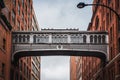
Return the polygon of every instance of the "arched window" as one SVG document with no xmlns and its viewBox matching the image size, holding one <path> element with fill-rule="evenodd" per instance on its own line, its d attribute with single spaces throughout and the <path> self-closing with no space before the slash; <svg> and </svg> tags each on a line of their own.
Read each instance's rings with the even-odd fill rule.
<svg viewBox="0 0 120 80">
<path fill-rule="evenodd" d="M 94 43 L 97 43 L 97 36 L 95 34 L 94 39 Z"/>
<path fill-rule="evenodd" d="M 23 41 L 22 40 L 22 36 L 20 34 L 19 36 L 19 42 Z"/>
<path fill-rule="evenodd" d="M 37 38 L 37 43 L 40 43 L 40 38 Z"/>
<path fill-rule="evenodd" d="M 27 34 L 27 42 L 29 42 L 30 38 L 29 34 L 28 36 Z"/>
<path fill-rule="evenodd" d="M 49 35 L 45 35 L 45 42 L 49 42 Z"/>
<path fill-rule="evenodd" d="M 90 39 L 90 43 L 93 43 L 93 36 L 91 34 Z"/>
<path fill-rule="evenodd" d="M 34 35 L 33 38 L 33 42 L 36 43 L 36 35 Z M 26 37 L 29 39 L 29 36 Z"/>
<path fill-rule="evenodd" d="M 18 41 L 18 37 L 19 36 L 15 35 L 15 39 L 14 37 L 16 44 Z"/>
<path fill-rule="evenodd" d="M 67 43 L 67 35 L 64 35 L 63 38 L 63 42 L 66 43 Z"/>
<path fill-rule="evenodd" d="M 26 42 L 26 37 L 27 36 L 23 35 L 23 42 Z"/>
<path fill-rule="evenodd" d="M 86 35 L 84 35 L 83 38 L 83 43 L 86 43 Z"/>
<path fill-rule="evenodd" d="M 101 36 L 99 34 L 98 39 L 98 43 L 101 43 Z"/>
<path fill-rule="evenodd" d="M 103 35 L 102 38 L 102 43 L 105 43 L 105 35 Z"/>
</svg>

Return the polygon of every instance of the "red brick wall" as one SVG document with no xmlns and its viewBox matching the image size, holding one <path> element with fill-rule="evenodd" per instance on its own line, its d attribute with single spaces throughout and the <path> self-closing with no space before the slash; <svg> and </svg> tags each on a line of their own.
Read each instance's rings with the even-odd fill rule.
<svg viewBox="0 0 120 80">
<path fill-rule="evenodd" d="M 76 80 L 76 57 L 71 56 L 70 59 L 70 80 Z"/>
<path fill-rule="evenodd" d="M 120 34 L 118 31 L 118 23 L 117 23 L 118 21 L 115 14 L 109 10 L 105 8 L 98 6 L 100 7 L 97 7 L 93 6 L 93 13 L 94 13 L 92 17 L 91 21 L 88 27 L 88 30 L 93 31 L 108 31 L 109 35 L 109 43 L 110 41 L 109 48 L 109 54 L 108 52 L 109 61 L 106 65 L 105 67 L 101 67 L 103 64 L 100 62 L 101 61 L 95 58 L 83 58 L 83 65 L 82 70 L 83 68 L 83 73 L 82 73 L 83 75 L 82 80 L 91 80 L 89 79 L 98 80 L 119 80 L 120 78 L 120 67 L 119 63 L 120 59 L 119 60 L 120 56 L 119 53 L 120 55 L 119 49 L 120 49 L 118 45 L 119 44 L 119 40 L 118 38 Z M 120 14 L 120 1 L 118 0 L 94 0 L 93 3 L 97 3 L 95 2 L 100 1 L 100 3 L 105 5 L 109 6 L 115 10 Z M 99 23 L 97 27 L 96 21 L 97 23 L 97 18 L 99 19 Z M 91 75 L 86 75 L 86 71 L 88 74 L 90 73 Z M 92 70 L 92 72 L 91 72 L 87 70 Z M 110 3 L 107 1 L 111 1 Z M 118 4 L 119 2 L 119 6 L 118 8 Z M 86 65 L 91 64 L 88 66 Z"/>
<path fill-rule="evenodd" d="M 7 26 L 2 19 L 1 17 L 0 19 L 0 80 L 9 80 L 10 78 L 10 73 L 9 75 L 10 71 L 10 67 L 11 63 L 10 65 L 11 61 L 11 33 L 7 27 Z M 0 8 L 0 12 L 2 12 L 8 20 L 9 15 L 8 12 L 9 12 L 8 9 L 3 9 L 5 10 L 1 9 Z M 3 68 L 2 66 L 3 64 Z M 5 74 L 2 74 L 3 73 Z"/>
</svg>

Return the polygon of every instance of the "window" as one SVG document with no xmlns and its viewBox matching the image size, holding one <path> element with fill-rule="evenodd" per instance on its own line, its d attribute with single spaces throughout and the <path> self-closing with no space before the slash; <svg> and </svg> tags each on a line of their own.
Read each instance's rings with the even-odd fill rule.
<svg viewBox="0 0 120 80">
<path fill-rule="evenodd" d="M 93 43 L 93 36 L 90 36 L 90 43 Z"/>
<path fill-rule="evenodd" d="M 20 4 L 18 2 L 18 13 L 20 16 Z"/>
<path fill-rule="evenodd" d="M 113 48 L 111 46 L 110 51 L 110 61 L 113 57 L 113 53 L 111 52 L 113 52 Z"/>
<path fill-rule="evenodd" d="M 0 63 L 0 77 L 5 77 L 5 64 L 1 62 Z"/>
<path fill-rule="evenodd" d="M 83 43 L 86 43 L 86 36 L 84 34 L 83 39 Z"/>
<path fill-rule="evenodd" d="M 103 43 L 107 42 L 105 40 L 105 35 L 103 35 L 102 38 L 102 43 Z"/>
<path fill-rule="evenodd" d="M 22 0 L 22 5 L 24 8 L 24 0 Z"/>
<path fill-rule="evenodd" d="M 24 21 L 24 25 L 26 28 L 27 31 L 27 23 L 26 25 L 27 21 L 25 19 Z"/>
<path fill-rule="evenodd" d="M 110 9 L 109 21 L 111 22 L 114 17 L 112 15 L 112 11 Z"/>
<path fill-rule="evenodd" d="M 31 4 L 30 11 L 32 14 L 32 6 Z"/>
<path fill-rule="evenodd" d="M 102 30 L 105 31 L 105 21 L 103 21 L 103 23 Z"/>
<path fill-rule="evenodd" d="M 27 13 L 27 4 L 25 7 L 26 15 Z"/>
<path fill-rule="evenodd" d="M 97 43 L 97 36 L 95 34 L 94 39 L 94 43 Z"/>
<path fill-rule="evenodd" d="M 97 30 L 99 26 L 99 19 L 97 15 L 95 24 L 96 30 Z"/>
<path fill-rule="evenodd" d="M 22 11 L 22 20 L 24 23 L 24 13 Z"/>
<path fill-rule="evenodd" d="M 22 36 L 20 34 L 19 37 L 19 42 L 23 41 L 21 40 Z"/>
<path fill-rule="evenodd" d="M 16 34 L 14 38 L 15 38 L 15 43 L 19 42 L 18 41 L 18 36 Z"/>
<path fill-rule="evenodd" d="M 20 21 L 17 21 L 18 32 L 19 30 L 20 32 Z"/>
<path fill-rule="evenodd" d="M 15 13 L 12 9 L 12 22 L 15 26 Z"/>
<path fill-rule="evenodd" d="M 27 42 L 29 42 L 30 37 L 31 36 L 27 35 Z M 27 59 L 28 61 L 28 58 Z"/>
<path fill-rule="evenodd" d="M 110 29 L 110 42 L 114 41 L 111 39 L 113 39 L 112 34 L 113 36 L 112 26 Z"/>
<path fill-rule="evenodd" d="M 24 44 L 26 41 L 26 37 L 27 36 L 23 35 L 23 40 Z"/>
<path fill-rule="evenodd" d="M 108 31 L 108 26 L 110 21 L 109 20 L 109 13 L 107 13 L 106 15 L 107 17 L 107 21 L 106 19 L 107 23 L 107 29 Z"/>
<path fill-rule="evenodd" d="M 6 47 L 6 41 L 4 37 L 3 39 L 3 48 L 5 51 Z"/>
<path fill-rule="evenodd" d="M 110 4 L 111 0 L 108 0 L 108 4 Z"/>
<path fill-rule="evenodd" d="M 13 5 L 16 6 L 16 0 L 13 0 Z"/>
<path fill-rule="evenodd" d="M 101 36 L 99 34 L 98 39 L 98 43 L 101 43 Z"/>
<path fill-rule="evenodd" d="M 5 76 L 5 65 L 6 64 L 2 63 L 2 68 L 1 72 L 2 76 Z"/>
</svg>

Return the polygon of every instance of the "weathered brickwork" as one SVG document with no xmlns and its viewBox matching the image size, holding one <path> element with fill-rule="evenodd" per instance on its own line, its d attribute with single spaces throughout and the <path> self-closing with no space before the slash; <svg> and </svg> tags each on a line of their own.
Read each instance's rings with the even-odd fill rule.
<svg viewBox="0 0 120 80">
<path fill-rule="evenodd" d="M 91 20 L 91 21 L 88 26 L 88 31 L 108 31 L 109 35 L 109 45 L 108 58 L 108 62 L 105 64 L 102 63 L 98 58 L 92 57 L 81 57 L 77 58 L 77 63 L 76 65 L 72 65 L 73 61 L 71 64 L 71 66 L 76 66 L 76 80 L 120 80 L 120 21 L 118 21 L 118 17 L 113 12 L 106 8 L 102 6 L 94 6 L 92 7 L 93 13 Z M 120 0 L 93 0 L 93 3 L 103 4 L 110 7 L 115 10 L 119 15 L 120 13 Z M 72 70 L 74 70 L 73 68 Z"/>
<path fill-rule="evenodd" d="M 109 35 L 109 49 L 108 58 L 109 56 L 108 60 L 110 60 L 106 63 L 105 67 L 101 62 L 101 61 L 96 58 L 87 57 L 83 57 L 82 60 L 82 64 L 81 62 L 82 68 L 81 72 L 82 76 L 81 75 L 82 80 L 92 80 L 90 79 L 95 80 L 120 80 L 120 46 L 119 48 L 120 44 L 120 30 L 119 28 L 120 26 L 118 26 L 120 23 L 118 25 L 118 19 L 116 15 L 111 11 L 108 9 L 101 6 L 94 6 L 92 7 L 93 13 L 92 18 L 90 23 L 88 27 L 88 30 L 93 31 L 108 31 Z M 94 0 L 93 3 L 97 3 L 106 5 L 110 7 L 115 10 L 119 15 L 120 13 L 120 0 Z M 79 76 L 78 72 L 77 75 L 78 76 Z M 79 80 L 78 78 L 77 80 Z"/>
<path fill-rule="evenodd" d="M 0 2 L 4 1 L 5 7 L 6 8 L 2 8 L 3 4 L 0 4 L 0 80 L 40 80 L 40 57 L 29 57 L 21 58 L 18 63 L 15 67 L 11 59 L 11 51 L 12 53 L 11 45 L 12 47 L 11 40 L 11 32 L 14 31 L 37 31 L 39 30 L 35 14 L 33 7 L 33 0 L 1 0 Z M 1 16 L 2 14 L 3 12 L 5 16 Z M 8 21 L 6 23 L 6 18 Z M 10 25 L 9 26 L 8 22 L 10 23 Z M 35 67 L 33 70 L 33 66 Z"/>
</svg>

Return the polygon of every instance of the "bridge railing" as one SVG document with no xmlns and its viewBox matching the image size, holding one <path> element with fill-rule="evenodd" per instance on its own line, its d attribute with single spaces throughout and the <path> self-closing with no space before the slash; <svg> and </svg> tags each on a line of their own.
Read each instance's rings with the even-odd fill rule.
<svg viewBox="0 0 120 80">
<path fill-rule="evenodd" d="M 106 32 L 96 32 L 82 31 L 68 32 L 70 31 L 64 32 L 53 32 L 47 31 L 49 32 L 41 31 L 39 32 L 13 32 L 12 35 L 12 56 L 13 60 L 17 60 L 21 57 L 28 56 L 32 56 L 53 55 L 61 55 L 78 56 L 90 56 L 97 57 L 104 61 L 108 60 L 107 59 L 108 51 L 108 33 Z"/>
<path fill-rule="evenodd" d="M 84 32 L 70 33 L 43 33 L 39 32 L 41 33 L 35 32 L 37 33 L 33 32 L 13 32 L 13 36 L 12 34 L 13 39 L 13 43 L 18 43 L 16 44 L 21 43 L 19 44 L 24 43 L 34 43 L 32 44 L 41 43 L 78 43 L 82 44 L 86 43 L 95 44 L 103 44 L 108 43 L 108 36 L 106 32 L 94 32 L 96 33 L 91 32 L 83 33 Z"/>
</svg>

